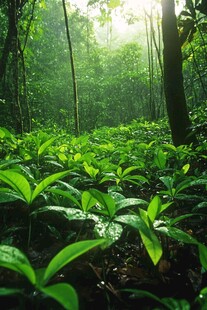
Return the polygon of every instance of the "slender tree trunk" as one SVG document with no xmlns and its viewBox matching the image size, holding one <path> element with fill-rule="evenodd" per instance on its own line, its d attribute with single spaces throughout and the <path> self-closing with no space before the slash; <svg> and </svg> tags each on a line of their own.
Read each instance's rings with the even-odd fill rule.
<svg viewBox="0 0 207 310">
<path fill-rule="evenodd" d="M 190 133 L 190 129 L 191 123 L 189 118 L 183 84 L 182 65 L 182 55 L 177 26 L 177 21 L 175 13 L 175 7 L 174 0 L 162 0 L 162 28 L 163 34 L 164 52 L 164 83 L 166 102 L 167 109 L 172 136 L 172 139 L 175 146 L 178 146 L 184 144 L 196 143 L 196 137 Z"/>
<path fill-rule="evenodd" d="M 66 32 L 68 44 L 70 55 L 70 60 L 72 75 L 73 86 L 74 104 L 74 111 L 75 129 L 75 133 L 78 137 L 80 133 L 79 117 L 79 113 L 78 94 L 76 77 L 74 60 L 71 39 L 68 22 L 67 12 L 66 7 L 65 0 L 62 0 L 63 7 L 65 20 L 66 30 Z"/>
<path fill-rule="evenodd" d="M 8 57 L 11 50 L 12 43 L 12 39 L 14 35 L 15 30 L 13 17 L 13 13 L 10 1 L 7 1 L 8 9 L 8 28 L 7 35 L 5 40 L 3 49 L 2 54 L 2 56 L 0 60 L 0 81 L 2 81 L 4 77 L 5 74 Z"/>
<path fill-rule="evenodd" d="M 13 117 L 15 121 L 15 125 L 16 129 L 17 132 L 22 134 L 23 132 L 23 122 L 22 109 L 21 104 L 19 98 L 19 61 L 18 50 L 19 52 L 18 45 L 18 38 L 17 17 L 17 11 L 16 0 L 11 0 L 10 5 L 10 11 L 11 17 L 13 21 L 12 26 L 13 24 L 13 36 L 12 40 L 13 46 L 12 45 L 13 66 L 13 98 L 14 102 L 13 111 Z"/>
<path fill-rule="evenodd" d="M 18 45 L 19 50 L 19 54 L 21 59 L 22 69 L 22 76 L 23 98 L 25 114 L 24 112 L 24 126 L 26 131 L 31 132 L 32 128 L 32 124 L 31 111 L 30 105 L 27 96 L 27 80 L 26 67 L 25 62 L 24 51 L 25 50 L 21 49 L 21 46 L 20 41 Z"/>
</svg>

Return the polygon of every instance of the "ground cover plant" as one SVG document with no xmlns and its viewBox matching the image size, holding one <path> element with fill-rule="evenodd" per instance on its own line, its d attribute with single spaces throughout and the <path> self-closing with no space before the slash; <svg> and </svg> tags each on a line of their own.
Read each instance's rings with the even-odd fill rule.
<svg viewBox="0 0 207 310">
<path fill-rule="evenodd" d="M 182 145 L 175 147 L 172 143 L 166 121 L 150 122 L 141 119 L 128 124 L 113 128 L 106 127 L 75 137 L 62 131 L 41 130 L 19 136 L 13 134 L 5 128 L 0 128 L 0 155 L 0 195 L 1 221 L 0 234 L 1 238 L 0 253 L 0 300 L 2 309 L 96 309 L 99 304 L 105 309 L 205 309 L 207 304 L 207 255 L 206 236 L 207 196 L 206 192 L 207 182 L 206 168 L 207 142 L 201 129 L 198 146 Z"/>
</svg>

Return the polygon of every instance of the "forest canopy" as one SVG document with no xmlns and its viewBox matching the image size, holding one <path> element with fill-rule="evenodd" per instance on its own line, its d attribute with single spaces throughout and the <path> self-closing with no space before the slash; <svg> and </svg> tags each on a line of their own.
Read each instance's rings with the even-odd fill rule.
<svg viewBox="0 0 207 310">
<path fill-rule="evenodd" d="M 133 1 L 77 1 L 65 2 L 66 12 L 65 19 L 62 1 L 54 0 L 47 1 L 43 0 L 6 1 L 2 0 L 0 8 L 1 20 L 0 49 L 0 75 L 1 83 L 0 94 L 1 114 L 0 119 L 1 125 L 19 132 L 30 131 L 34 128 L 53 126 L 61 127 L 74 132 L 78 122 L 80 132 L 88 131 L 103 126 L 115 126 L 143 117 L 149 120 L 158 120 L 166 115 L 166 110 L 164 84 L 164 75 L 162 25 L 162 9 L 165 3 L 173 3 L 173 1 L 137 1 L 137 7 Z M 178 1 L 175 9 L 177 13 L 176 23 L 182 55 L 183 85 L 188 111 L 206 104 L 206 8 L 205 1 Z M 69 52 L 66 30 L 67 20 L 70 37 L 71 49 Z M 126 38 L 120 41 L 119 37 L 124 28 Z M 74 65 L 75 73 L 71 64 L 71 51 Z M 166 38 L 172 42 L 172 38 L 170 33 Z M 166 53 L 171 55 L 176 53 L 170 50 Z M 78 92 L 74 101 L 74 89 Z M 186 109 L 181 109 L 181 114 L 186 113 Z M 174 73 L 171 67 L 169 74 Z M 174 81 L 179 80 L 173 76 Z"/>
</svg>

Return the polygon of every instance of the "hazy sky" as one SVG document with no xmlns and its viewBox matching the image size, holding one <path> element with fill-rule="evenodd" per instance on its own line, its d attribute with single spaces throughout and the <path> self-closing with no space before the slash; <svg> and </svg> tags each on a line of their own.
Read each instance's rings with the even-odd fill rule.
<svg viewBox="0 0 207 310">
<path fill-rule="evenodd" d="M 112 25 L 112 39 L 117 47 L 122 43 L 120 42 L 125 42 L 133 40 L 137 40 L 141 41 L 140 43 L 145 45 L 144 41 L 145 39 L 145 26 L 143 20 L 144 13 L 144 9 L 150 13 L 152 6 L 154 9 L 153 14 L 161 16 L 161 5 L 158 4 L 157 0 L 125 0 L 124 8 L 122 9 L 119 7 L 113 10 L 112 17 L 113 24 Z M 101 44 L 105 44 L 106 40 L 106 28 L 100 28 L 99 23 L 95 21 L 95 28 L 97 39 Z M 70 0 L 70 3 L 79 7 L 83 12 L 87 13 L 87 6 L 88 0 Z M 89 15 L 96 16 L 100 15 L 100 9 L 93 9 L 91 6 L 89 9 Z M 130 25 L 126 22 L 133 16 L 134 16 L 140 20 Z M 181 10 L 178 6 L 176 10 Z M 181 0 L 180 3 L 183 1 L 185 0 Z"/>
</svg>

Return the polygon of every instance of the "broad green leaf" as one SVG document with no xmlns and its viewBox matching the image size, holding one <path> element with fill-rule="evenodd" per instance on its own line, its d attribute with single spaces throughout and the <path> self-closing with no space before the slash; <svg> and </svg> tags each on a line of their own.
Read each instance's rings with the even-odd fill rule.
<svg viewBox="0 0 207 310">
<path fill-rule="evenodd" d="M 117 223 L 106 221 L 108 220 L 104 218 L 98 220 L 94 228 L 94 231 L 97 238 L 105 238 L 106 240 L 106 242 L 103 246 L 104 248 L 109 246 L 115 242 L 120 239 L 121 235 L 122 235 L 123 229 L 121 225 Z"/>
<path fill-rule="evenodd" d="M 185 174 L 189 171 L 190 167 L 190 164 L 187 164 L 183 166 L 182 169 L 183 173 Z"/>
<path fill-rule="evenodd" d="M 149 229 L 150 238 L 148 237 L 140 231 L 140 234 L 144 245 L 154 265 L 156 265 L 159 261 L 162 255 L 163 251 L 162 252 L 162 247 L 157 237 L 151 229 Z"/>
<path fill-rule="evenodd" d="M 62 162 L 66 162 L 68 160 L 67 156 L 63 153 L 59 153 L 58 156 L 58 157 Z"/>
<path fill-rule="evenodd" d="M 19 194 L 12 190 L 8 188 L 0 188 L 0 203 L 3 203 L 15 201 L 21 199 L 24 201 L 26 201 L 21 197 L 19 195 Z"/>
<path fill-rule="evenodd" d="M 145 183 L 149 183 L 148 179 L 143 176 L 139 175 L 128 175 L 126 176 L 125 176 L 123 180 L 126 181 L 131 182 L 133 184 L 140 185 L 141 182 Z"/>
<path fill-rule="evenodd" d="M 54 137 L 52 138 L 51 138 L 42 144 L 38 150 L 38 156 L 42 155 L 45 150 L 53 143 L 56 138 Z"/>
<path fill-rule="evenodd" d="M 33 284 L 37 283 L 36 282 L 36 278 L 35 273 L 29 261 L 25 255 L 18 249 L 12 246 L 4 245 L 0 245 L 0 266 L 3 267 L 13 270 L 23 275 L 28 278 L 28 280 Z"/>
<path fill-rule="evenodd" d="M 191 307 L 190 303 L 186 300 L 182 299 L 178 299 L 178 300 L 174 298 L 163 298 L 161 299 L 163 304 L 164 304 L 167 309 L 173 310 L 177 309 L 175 310 L 190 310 L 191 308 Z"/>
<path fill-rule="evenodd" d="M 113 217 L 115 213 L 115 202 L 113 198 L 110 195 L 106 194 L 94 189 L 90 189 L 89 192 L 98 202 L 107 212 L 110 217 Z"/>
<path fill-rule="evenodd" d="M 117 173 L 118 177 L 122 177 L 122 167 L 121 166 L 117 168 Z"/>
<path fill-rule="evenodd" d="M 41 207 L 38 209 L 32 212 L 31 215 L 40 214 L 46 212 L 55 212 L 59 215 L 64 217 L 65 218 L 70 221 L 73 220 L 79 220 L 83 221 L 88 219 L 92 220 L 96 221 L 95 222 L 99 220 L 99 216 L 96 215 L 92 213 L 86 212 L 83 211 L 78 209 L 72 208 L 71 207 L 69 208 L 58 206 L 44 206 L 46 207 Z"/>
<path fill-rule="evenodd" d="M 205 270 L 207 271 L 207 247 L 204 245 L 199 243 L 198 245 L 199 253 L 199 258 L 202 265 Z"/>
<path fill-rule="evenodd" d="M 99 169 L 94 168 L 93 166 L 89 166 L 87 162 L 84 162 L 83 164 L 84 168 L 87 173 L 91 178 L 95 179 L 97 174 L 99 173 Z"/>
<path fill-rule="evenodd" d="M 153 223 L 155 219 L 156 219 L 159 214 L 160 214 L 162 205 L 161 200 L 159 196 L 155 196 L 150 203 L 147 209 L 147 213 L 149 218 L 150 218 L 151 222 Z"/>
<path fill-rule="evenodd" d="M 1 139 L 6 138 L 14 139 L 14 137 L 6 128 L 2 127 L 0 127 L 0 137 Z"/>
<path fill-rule="evenodd" d="M 139 208 L 139 213 L 141 218 L 146 224 L 148 228 L 150 227 L 150 223 L 149 218 L 147 211 L 141 208 Z"/>
<path fill-rule="evenodd" d="M 172 202 L 167 202 L 169 203 L 162 204 L 161 207 L 160 213 L 164 211 L 170 206 L 174 203 Z"/>
<path fill-rule="evenodd" d="M 31 200 L 31 190 L 30 185 L 26 178 L 22 175 L 21 174 L 11 170 L 8 170 L 4 171 L 0 171 L 0 179 L 7 184 L 13 188 L 27 204 L 30 204 Z"/>
<path fill-rule="evenodd" d="M 77 199 L 69 193 L 69 192 L 58 189 L 53 188 L 49 188 L 51 189 L 46 190 L 53 193 L 64 197 L 67 198 L 80 208 L 81 208 L 81 205 Z"/>
<path fill-rule="evenodd" d="M 150 231 L 148 227 L 145 222 L 144 222 L 140 216 L 136 215 L 120 215 L 122 216 L 117 216 L 115 219 L 115 221 L 120 222 L 124 224 L 126 224 L 140 231 L 149 238 L 150 238 Z"/>
<path fill-rule="evenodd" d="M 99 184 L 103 183 L 107 181 L 112 181 L 116 179 L 116 175 L 113 173 L 107 173 L 107 175 L 102 178 L 99 182 Z"/>
<path fill-rule="evenodd" d="M 172 177 L 168 176 L 164 176 L 159 178 L 164 184 L 171 193 L 173 186 L 173 184 L 174 182 Z"/>
<path fill-rule="evenodd" d="M 196 186 L 199 185 L 197 186 L 202 185 L 207 185 L 207 178 L 202 178 L 204 179 L 200 178 L 202 179 L 196 179 L 198 180 L 191 181 L 190 186 Z"/>
<path fill-rule="evenodd" d="M 159 227 L 155 230 L 158 231 L 178 241 L 179 242 L 181 242 L 189 244 L 193 244 L 197 245 L 198 243 L 198 241 L 188 234 L 179 229 L 178 229 L 174 227 Z"/>
<path fill-rule="evenodd" d="M 124 208 L 126 208 L 132 206 L 142 205 L 146 205 L 148 204 L 147 201 L 141 199 L 135 198 L 125 198 L 123 199 L 122 199 L 116 203 L 116 212 Z"/>
<path fill-rule="evenodd" d="M 1 287 L 3 288 L 0 288 L 0 296 L 5 296 L 16 295 L 23 294 L 23 290 L 21 289 L 5 288 Z"/>
<path fill-rule="evenodd" d="M 78 302 L 78 297 L 76 292 L 74 288 L 70 285 L 66 283 L 60 283 L 42 288 L 39 289 L 45 294 L 49 296 L 54 299 L 63 306 L 64 309 L 71 310 L 77 310 L 79 309 Z"/>
<path fill-rule="evenodd" d="M 159 149 L 159 151 L 158 149 L 155 155 L 154 162 L 157 167 L 161 170 L 165 169 L 166 167 L 166 154 L 161 150 L 163 149 Z"/>
<path fill-rule="evenodd" d="M 56 173 L 46 178 L 36 186 L 36 187 L 32 194 L 31 202 L 33 202 L 35 198 L 51 184 L 60 179 L 64 177 L 70 173 L 70 171 L 69 170 L 61 172 L 57 173 Z"/>
<path fill-rule="evenodd" d="M 163 144 L 163 146 L 162 144 L 163 148 L 165 148 L 171 151 L 176 152 L 177 149 L 174 145 L 170 144 Z"/>
<path fill-rule="evenodd" d="M 67 264 L 69 263 L 76 258 L 93 248 L 105 242 L 105 240 L 103 239 L 100 239 L 96 240 L 91 240 L 81 241 L 71 244 L 63 249 L 51 260 L 46 269 L 44 275 L 44 284 L 46 284 L 52 276 Z"/>
<path fill-rule="evenodd" d="M 173 226 L 174 225 L 180 221 L 181 221 L 188 218 L 194 216 L 198 216 L 195 214 L 184 214 L 186 215 L 182 215 L 173 219 L 169 219 L 167 222 L 169 223 L 169 226 Z"/>
<path fill-rule="evenodd" d="M 191 184 L 190 186 L 192 180 L 189 176 L 189 178 L 179 183 L 176 187 L 176 194 L 185 189 L 191 186 Z"/>
<path fill-rule="evenodd" d="M 122 177 L 125 177 L 126 176 L 131 172 L 135 170 L 137 170 L 137 166 L 133 166 L 126 168 L 122 173 Z"/>
<path fill-rule="evenodd" d="M 84 191 L 82 195 L 82 209 L 86 212 L 91 208 L 97 203 L 97 199 L 94 198 L 89 191 Z"/>
<path fill-rule="evenodd" d="M 76 153 L 74 156 L 74 161 L 79 161 L 77 160 L 81 159 L 82 156 L 81 153 Z"/>
<path fill-rule="evenodd" d="M 1 160 L 0 163 L 0 169 L 4 169 L 11 165 L 19 163 L 21 160 L 19 159 L 11 159 L 9 160 Z"/>
</svg>

